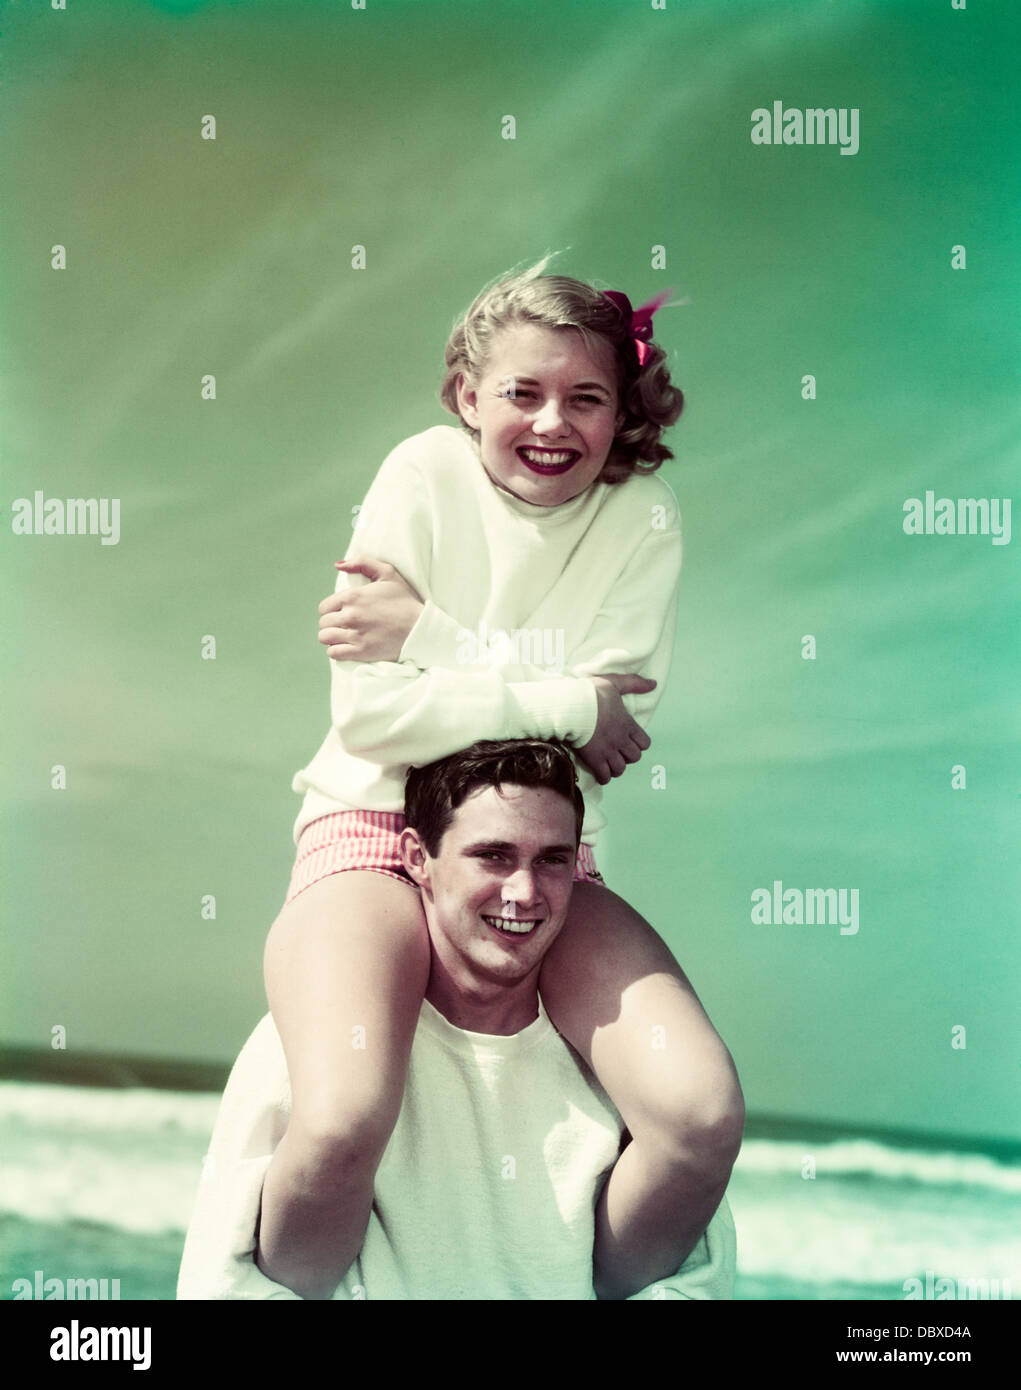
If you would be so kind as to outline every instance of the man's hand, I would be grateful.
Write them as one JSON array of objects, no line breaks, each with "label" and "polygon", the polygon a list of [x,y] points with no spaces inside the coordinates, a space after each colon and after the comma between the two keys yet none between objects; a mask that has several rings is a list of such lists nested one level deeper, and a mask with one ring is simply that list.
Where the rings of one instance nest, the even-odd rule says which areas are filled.
[{"label": "man's hand", "polygon": [[620,696],[627,694],[644,694],[655,688],[656,681],[634,674],[609,674],[591,678],[597,690],[598,710],[596,729],[591,739],[576,751],[577,756],[589,769],[599,783],[605,785],[625,771],[628,764],[636,763],[652,741],[626,709]]},{"label": "man's hand", "polygon": [[319,604],[319,642],[327,646],[331,659],[363,662],[397,661],[404,644],[424,607],[420,597],[395,567],[385,562],[366,557],[355,561],[336,562],[336,568],[348,574],[361,573],[371,580],[369,584],[330,595]]}]

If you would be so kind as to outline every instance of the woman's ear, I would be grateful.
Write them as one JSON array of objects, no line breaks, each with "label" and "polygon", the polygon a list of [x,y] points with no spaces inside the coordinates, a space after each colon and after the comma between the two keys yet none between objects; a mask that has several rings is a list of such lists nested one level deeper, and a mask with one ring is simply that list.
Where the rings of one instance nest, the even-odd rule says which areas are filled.
[{"label": "woman's ear", "polygon": [[462,372],[457,379],[457,399],[459,412],[463,420],[472,428],[478,428],[478,397],[477,388],[469,384]]}]

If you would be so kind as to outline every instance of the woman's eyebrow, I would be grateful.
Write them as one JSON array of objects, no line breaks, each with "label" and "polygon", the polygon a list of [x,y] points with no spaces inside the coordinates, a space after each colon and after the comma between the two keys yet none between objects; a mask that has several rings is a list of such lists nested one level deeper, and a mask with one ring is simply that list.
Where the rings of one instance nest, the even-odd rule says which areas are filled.
[{"label": "woman's eyebrow", "polygon": [[[611,393],[601,382],[585,381],[574,383],[573,389],[584,389],[588,390],[595,389],[600,391],[609,396]],[[507,374],[513,381],[525,385],[538,385],[540,384],[536,379],[521,375],[513,374]]]}]

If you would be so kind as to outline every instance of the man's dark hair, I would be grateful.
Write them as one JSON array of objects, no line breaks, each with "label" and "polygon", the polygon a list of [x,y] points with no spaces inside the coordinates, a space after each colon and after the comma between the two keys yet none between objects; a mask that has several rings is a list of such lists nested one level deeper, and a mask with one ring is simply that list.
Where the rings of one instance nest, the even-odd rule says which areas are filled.
[{"label": "man's dark hair", "polygon": [[406,778],[405,813],[407,825],[417,831],[429,855],[435,857],[456,810],[474,791],[487,786],[517,785],[527,787],[549,787],[571,803],[575,812],[576,842],[580,841],[584,804],[571,755],[564,743],[539,739],[479,741],[467,749],[420,768],[411,767]]}]

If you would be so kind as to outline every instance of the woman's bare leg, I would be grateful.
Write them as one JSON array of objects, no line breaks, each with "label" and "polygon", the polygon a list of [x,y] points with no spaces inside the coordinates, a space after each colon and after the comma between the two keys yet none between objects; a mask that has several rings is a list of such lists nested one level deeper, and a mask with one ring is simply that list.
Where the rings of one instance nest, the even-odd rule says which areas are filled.
[{"label": "woman's bare leg", "polygon": [[623,1298],[676,1271],[694,1247],[722,1199],[739,1148],[744,1116],[743,1099],[732,1059],[670,951],[647,922],[619,896],[595,883],[576,883],[568,920],[543,963],[539,986],[547,1010],[559,1030],[584,1057],[619,1110],[632,1138],[605,1184],[598,1208],[594,1263],[595,1289],[600,1298]]},{"label": "woman's bare leg", "polygon": [[285,907],[271,929],[264,958],[269,1004],[285,1049],[292,1094],[292,1112],[286,1134],[274,1153],[263,1188],[257,1261],[265,1275],[310,1299],[328,1299],[361,1249],[371,1209],[375,1172],[399,1113],[412,1043],[429,974],[429,943],[417,888],[369,870],[336,873],[310,886]]}]

